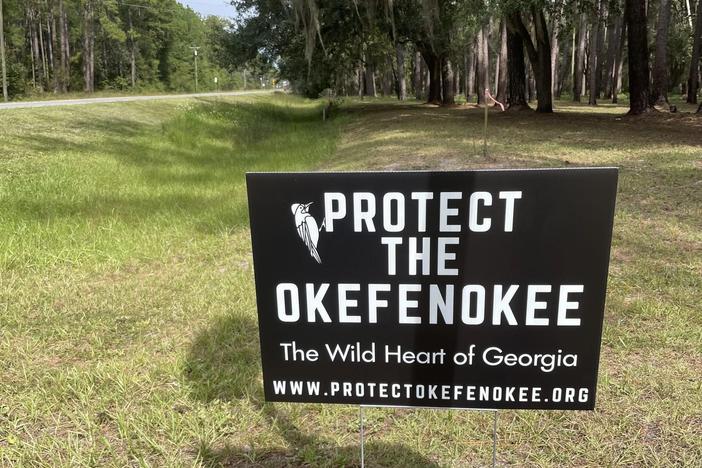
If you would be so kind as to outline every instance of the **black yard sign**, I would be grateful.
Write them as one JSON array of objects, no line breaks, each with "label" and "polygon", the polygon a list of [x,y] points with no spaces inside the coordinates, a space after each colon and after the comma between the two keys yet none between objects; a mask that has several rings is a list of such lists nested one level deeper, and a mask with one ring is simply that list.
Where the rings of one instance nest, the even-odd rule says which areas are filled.
[{"label": "black yard sign", "polygon": [[610,168],[544,170],[498,170],[451,172],[335,173],[251,173],[247,177],[265,394],[268,401],[340,403],[468,408],[593,409],[594,405],[618,170]]}]

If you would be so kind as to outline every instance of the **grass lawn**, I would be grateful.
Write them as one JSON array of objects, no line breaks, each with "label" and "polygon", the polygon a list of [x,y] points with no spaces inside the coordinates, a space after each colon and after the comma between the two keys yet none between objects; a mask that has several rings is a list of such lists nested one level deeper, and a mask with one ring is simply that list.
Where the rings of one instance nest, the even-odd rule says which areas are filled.
[{"label": "grass lawn", "polygon": [[[518,466],[698,465],[702,454],[702,118],[679,113],[624,118],[624,108],[602,105],[596,109],[559,102],[557,115],[491,113],[489,157],[482,156],[482,111],[470,105],[447,109],[388,101],[348,102],[332,121],[321,122],[321,103],[279,95],[267,96],[131,103],[0,112],[0,442],[0,465],[70,466],[101,465],[354,466],[358,459],[358,408],[350,406],[265,404],[262,397],[255,305],[243,173],[249,170],[449,169],[483,167],[552,167],[574,165],[615,165],[621,168],[596,412],[500,411],[498,464]],[[491,414],[470,411],[369,409],[366,413],[368,466],[485,466],[491,462]]]}]

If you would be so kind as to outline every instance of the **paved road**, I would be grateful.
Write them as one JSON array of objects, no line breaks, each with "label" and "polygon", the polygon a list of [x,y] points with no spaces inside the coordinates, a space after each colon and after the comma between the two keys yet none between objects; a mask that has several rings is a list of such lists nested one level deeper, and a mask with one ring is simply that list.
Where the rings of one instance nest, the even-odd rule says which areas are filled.
[{"label": "paved road", "polygon": [[204,97],[237,96],[241,95],[264,94],[272,92],[271,90],[252,90],[250,91],[241,91],[210,93],[177,94],[169,95],[139,96],[108,97],[61,100],[33,101],[20,102],[0,103],[0,110],[7,109],[35,108],[44,107],[83,105],[102,103],[110,103],[140,101],[155,100],[178,99]]}]

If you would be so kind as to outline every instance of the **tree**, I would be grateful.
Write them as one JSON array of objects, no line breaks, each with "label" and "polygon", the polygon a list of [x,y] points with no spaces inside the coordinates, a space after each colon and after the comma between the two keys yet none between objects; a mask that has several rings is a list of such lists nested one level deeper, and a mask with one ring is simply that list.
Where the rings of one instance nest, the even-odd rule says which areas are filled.
[{"label": "tree", "polygon": [[475,56],[474,52],[475,48],[475,40],[472,40],[468,46],[468,50],[464,52],[464,91],[466,102],[470,102],[471,97],[475,92]]},{"label": "tree", "polygon": [[70,44],[68,28],[68,22],[66,10],[64,6],[64,0],[59,0],[59,31],[60,53],[60,68],[58,76],[58,86],[60,91],[67,92],[70,86]]},{"label": "tree", "polygon": [[551,77],[552,95],[556,95],[556,90],[558,79],[558,60],[560,48],[559,43],[559,34],[561,29],[562,15],[564,5],[563,0],[556,0],[554,14],[552,19],[551,40]]},{"label": "tree", "polygon": [[668,41],[668,32],[671,15],[671,4],[670,0],[660,0],[659,12],[657,24],[656,35],[655,58],[653,70],[653,79],[650,97],[650,104],[655,105],[664,102],[668,102],[667,94],[668,78],[668,59],[667,55]]},{"label": "tree", "polygon": [[521,110],[530,109],[526,97],[526,74],[524,52],[524,44],[521,36],[508,28],[507,33],[507,56],[508,54],[507,65],[509,78],[508,109],[513,110]]},{"label": "tree", "polygon": [[619,42],[616,53],[613,67],[612,88],[611,93],[612,99],[612,103],[615,104],[618,102],[618,95],[621,91],[623,63],[623,53],[627,37],[627,28],[626,23],[622,17],[621,23],[621,27],[619,31]]},{"label": "tree", "polygon": [[447,57],[443,57],[441,61],[442,89],[442,104],[447,105],[451,105],[455,103],[455,99],[454,74],[451,62]]},{"label": "tree", "polygon": [[485,104],[485,89],[489,88],[489,55],[488,51],[489,33],[489,29],[487,25],[483,25],[478,32],[477,41],[477,59],[476,63],[477,73],[477,104]]},{"label": "tree", "polygon": [[530,4],[530,10],[534,33],[534,40],[525,25],[519,12],[514,12],[508,15],[508,27],[521,36],[531,63],[536,85],[537,101],[537,112],[544,113],[549,113],[553,112],[551,88],[551,46],[547,23],[543,9],[539,8],[534,4]]},{"label": "tree", "polygon": [[628,53],[628,63],[630,106],[629,114],[636,115],[649,111],[649,68],[648,51],[646,5],[646,0],[625,0],[625,19],[627,27]]},{"label": "tree", "polygon": [[130,83],[132,88],[135,88],[136,84],[137,75],[136,62],[137,48],[136,39],[136,33],[134,29],[133,24],[132,18],[131,9],[128,9],[127,13],[128,21],[128,33],[130,45],[129,51],[130,59]]},{"label": "tree", "polygon": [[95,73],[94,66],[95,62],[94,57],[94,45],[95,41],[94,22],[94,6],[92,0],[85,0],[83,7],[83,37],[82,60],[82,65],[84,85],[84,91],[90,93],[95,91],[94,82]]},{"label": "tree", "polygon": [[60,93],[79,88],[87,90],[140,88],[178,91],[192,88],[192,52],[186,47],[196,42],[201,45],[201,72],[213,88],[212,76],[218,76],[219,84],[226,88],[239,85],[234,76],[235,66],[229,68],[227,54],[214,51],[227,47],[225,43],[231,36],[228,23],[221,20],[203,19],[190,9],[173,0],[141,0],[134,2],[119,0],[3,0],[3,20],[8,98],[24,94],[50,91]]},{"label": "tree", "polygon": [[592,19],[590,33],[590,42],[588,62],[589,68],[589,105],[596,105],[597,103],[598,86],[597,82],[598,64],[598,42],[600,17],[602,6],[602,0],[600,0],[595,4],[595,9],[592,15]]},{"label": "tree", "polygon": [[441,98],[442,85],[441,78],[441,59],[433,52],[430,49],[422,48],[422,55],[427,66],[429,77],[429,87],[428,91],[427,102],[433,104],[441,104]]},{"label": "tree", "polygon": [[[453,104],[455,88],[453,81],[455,71],[453,63],[460,63],[462,55],[461,43],[458,38],[466,37],[464,29],[468,23],[467,18],[472,14],[480,14],[480,9],[473,11],[469,2],[459,2],[448,0],[411,0],[404,2],[387,2],[394,5],[394,22],[402,24],[400,28],[408,38],[414,42],[421,53],[428,67],[429,73],[429,102],[440,103],[447,105]],[[446,96],[442,96],[442,88],[448,90],[449,86],[453,90]],[[442,77],[449,82],[442,85]],[[439,83],[434,82],[439,79]]]},{"label": "tree", "polygon": [[604,97],[608,98],[612,98],[616,84],[614,80],[615,74],[615,69],[618,65],[617,60],[617,56],[619,52],[620,41],[620,37],[622,33],[622,18],[618,8],[618,2],[615,3],[616,8],[610,8],[608,18],[606,38],[607,47],[605,67],[603,71],[603,85]]},{"label": "tree", "polygon": [[603,72],[605,67],[606,59],[605,49],[606,45],[606,38],[607,20],[609,17],[609,10],[608,5],[610,0],[599,0],[597,5],[598,9],[598,20],[597,49],[596,78],[596,96],[599,97],[602,92],[603,84]]},{"label": "tree", "polygon": [[690,65],[688,82],[687,102],[692,104],[697,103],[697,93],[699,86],[699,74],[700,56],[702,53],[702,0],[698,0],[695,26],[693,39],[691,60]]},{"label": "tree", "polygon": [[572,76],[572,69],[574,44],[571,44],[572,41],[570,40],[571,32],[567,30],[567,27],[561,27],[558,40],[563,43],[559,47],[559,52],[562,56],[558,67],[556,67],[556,75],[553,88],[554,88],[554,97],[560,99],[564,88],[567,82],[569,76]]},{"label": "tree", "polygon": [[0,63],[2,78],[2,85],[3,99],[6,103],[8,100],[7,72],[6,67],[5,41],[3,10],[3,0],[0,0]]},{"label": "tree", "polygon": [[575,58],[573,82],[573,101],[580,102],[583,91],[583,78],[585,66],[585,50],[587,34],[587,19],[585,13],[581,13],[580,16],[577,34],[577,46],[575,52]]},{"label": "tree", "polygon": [[401,43],[396,43],[396,58],[397,62],[396,83],[397,94],[398,100],[405,100],[407,91],[406,89],[405,70],[405,45]]},{"label": "tree", "polygon": [[507,60],[507,27],[504,18],[500,23],[500,50],[498,60],[498,71],[499,69],[496,100],[503,103],[506,102],[508,81]]},{"label": "tree", "polygon": [[422,60],[421,55],[418,51],[414,53],[413,68],[413,79],[412,79],[415,97],[418,100],[422,99],[423,95],[422,77],[423,71]]}]

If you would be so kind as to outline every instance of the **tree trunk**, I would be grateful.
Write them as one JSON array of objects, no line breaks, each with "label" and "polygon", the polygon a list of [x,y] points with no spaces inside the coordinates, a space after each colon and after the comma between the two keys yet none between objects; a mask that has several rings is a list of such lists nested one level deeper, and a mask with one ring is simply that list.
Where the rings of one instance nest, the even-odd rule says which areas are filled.
[{"label": "tree trunk", "polygon": [[399,100],[405,100],[407,92],[406,90],[405,71],[405,48],[404,44],[398,43],[396,45],[397,73],[397,94]]},{"label": "tree trunk", "polygon": [[364,81],[363,77],[364,75],[363,68],[363,64],[361,63],[360,62],[356,70],[357,93],[357,97],[363,98],[364,86]]},{"label": "tree trunk", "polygon": [[87,1],[84,6],[84,14],[83,49],[82,54],[84,82],[84,91],[90,93],[94,92],[94,35],[93,12],[93,6],[91,1]]},{"label": "tree trunk", "polygon": [[618,14],[615,18],[610,12],[610,18],[607,35],[607,56],[605,66],[603,88],[605,98],[612,98],[614,89],[616,85],[614,78],[615,74],[615,69],[617,64],[616,59],[620,40],[622,25],[622,18]]},{"label": "tree trunk", "polygon": [[552,96],[551,69],[551,55],[550,38],[548,32],[547,23],[544,14],[542,10],[536,11],[536,7],[532,7],[533,19],[535,26],[536,43],[538,43],[537,56],[537,60],[534,69],[534,76],[536,81],[537,97],[537,112],[545,113],[549,113],[553,112]]},{"label": "tree trunk", "polygon": [[599,17],[597,40],[597,59],[596,82],[596,95],[598,98],[601,94],[603,89],[603,71],[605,67],[606,58],[605,49],[605,33],[607,26],[607,21],[609,13],[608,10],[608,4],[609,0],[599,0],[599,10],[598,19]]},{"label": "tree trunk", "polygon": [[629,114],[635,115],[645,113],[650,109],[648,104],[649,92],[649,69],[646,12],[646,0],[625,0],[625,20],[627,24],[628,50],[628,60],[630,104]]},{"label": "tree trunk", "polygon": [[508,28],[507,35],[507,68],[509,77],[508,81],[509,89],[507,101],[508,109],[513,110],[529,109],[526,97],[526,76],[523,41],[520,35]]},{"label": "tree trunk", "polygon": [[449,59],[443,56],[441,59],[442,93],[442,105],[451,105],[455,104],[454,91],[453,71],[451,63]]},{"label": "tree trunk", "polygon": [[38,13],[38,35],[40,51],[41,55],[42,67],[42,73],[44,77],[44,84],[43,88],[48,89],[50,80],[48,66],[48,62],[45,44],[43,26],[43,22],[41,18],[41,14]]},{"label": "tree trunk", "polygon": [[131,8],[128,8],[128,25],[129,29],[130,49],[130,79],[131,87],[135,89],[136,81],[136,42],[134,38],[134,30],[132,20],[131,12]]},{"label": "tree trunk", "polygon": [[553,19],[553,25],[551,33],[551,75],[552,95],[557,94],[557,86],[559,74],[558,73],[558,61],[560,49],[559,39],[560,27],[561,27],[563,4],[562,0],[557,0],[557,13]]},{"label": "tree trunk", "polygon": [[695,26],[690,67],[688,81],[688,85],[687,102],[692,104],[697,103],[697,91],[699,87],[699,72],[700,56],[702,53],[702,0],[698,0]]},{"label": "tree trunk", "polygon": [[601,0],[595,4],[595,9],[592,16],[590,36],[590,43],[588,60],[589,68],[589,99],[588,103],[591,105],[597,105],[597,93],[598,57],[598,45],[600,16],[602,5],[602,1]]},{"label": "tree trunk", "polygon": [[[487,23],[484,27],[483,36],[483,54],[484,60],[485,86],[483,87],[490,89],[490,82],[491,84],[490,75],[490,47],[491,27],[491,23]],[[480,88],[477,92],[484,95],[484,89],[480,90]]]},{"label": "tree trunk", "polygon": [[52,10],[50,15],[50,19],[47,23],[49,27],[49,50],[50,64],[52,79],[54,93],[59,92],[59,87],[56,63],[56,51],[55,46],[57,37],[56,36],[56,22],[54,14],[54,10]]},{"label": "tree trunk", "polygon": [[525,45],[531,63],[535,81],[537,97],[537,112],[544,113],[549,113],[553,112],[551,88],[551,52],[550,39],[544,11],[533,4],[530,9],[534,28],[535,40],[533,41],[519,13],[510,15],[510,21],[515,31],[521,35]]},{"label": "tree trunk", "polygon": [[618,40],[619,18],[615,10],[609,10],[607,18],[605,36],[605,42],[606,48],[599,49],[602,57],[603,57],[602,64],[600,89],[604,98],[611,98],[612,81],[613,71],[614,57]]},{"label": "tree trunk", "polygon": [[37,26],[35,21],[37,17],[37,13],[30,6],[30,30],[32,46],[32,51],[34,59],[34,68],[36,69],[35,80],[35,88],[38,82],[39,88],[42,92],[44,89],[43,61],[41,55],[39,43],[39,34],[37,31]]},{"label": "tree trunk", "polygon": [[500,51],[498,62],[499,66],[499,76],[497,86],[497,93],[496,98],[498,102],[505,103],[507,100],[508,73],[507,66],[507,56],[508,52],[507,41],[507,28],[506,21],[504,18],[501,22],[500,30],[501,34]]},{"label": "tree trunk", "polygon": [[130,80],[131,88],[135,89],[136,83],[136,75],[137,77],[136,68],[136,46],[134,41],[132,39],[132,43],[130,49]]},{"label": "tree trunk", "polygon": [[496,92],[499,83],[498,83],[500,72],[500,60],[499,51],[496,56],[494,71],[494,72],[491,83],[493,86],[489,88],[494,92]]},{"label": "tree trunk", "polygon": [[587,26],[587,18],[584,12],[580,16],[577,39],[577,47],[575,53],[575,63],[573,81],[573,101],[577,102],[581,102],[581,97],[583,85],[583,78],[585,66],[585,50]]},{"label": "tree trunk", "polygon": [[372,64],[366,63],[364,69],[364,95],[366,96],[377,97],[377,93],[375,81],[375,68]]},{"label": "tree trunk", "polygon": [[619,38],[619,45],[616,54],[613,72],[612,87],[613,87],[612,94],[612,103],[615,104],[618,102],[618,96],[621,91],[622,87],[623,56],[623,53],[626,42],[627,34],[627,30],[626,23],[622,17],[621,22],[621,28]]},{"label": "tree trunk", "polygon": [[427,66],[429,77],[429,81],[427,102],[433,104],[440,104],[442,100],[441,97],[442,86],[441,77],[441,60],[432,50],[425,50],[421,53]]},{"label": "tree trunk", "polygon": [[33,89],[37,90],[36,89],[37,85],[36,79],[36,75],[35,64],[36,64],[33,45],[31,39],[31,26],[28,25],[29,30],[30,29],[29,33],[30,39],[30,57],[31,65],[32,83]]},{"label": "tree trunk", "polygon": [[413,86],[416,100],[422,99],[422,92],[423,90],[421,81],[422,67],[421,61],[422,61],[421,55],[419,52],[415,52],[414,56],[413,71]]},{"label": "tree trunk", "polygon": [[3,98],[4,102],[7,102],[9,98],[8,93],[7,75],[6,66],[5,48],[4,31],[3,3],[3,0],[0,0],[0,68],[2,83],[2,90]]},{"label": "tree trunk", "polygon": [[60,91],[64,93],[68,91],[70,72],[69,68],[70,60],[69,42],[68,35],[68,30],[66,14],[64,7],[63,0],[59,0],[59,31],[60,53],[60,75],[58,81]]},{"label": "tree trunk", "polygon": [[477,104],[484,104],[484,92],[489,86],[488,80],[489,66],[487,54],[486,55],[488,36],[488,30],[487,26],[483,26],[478,32],[477,47]]},{"label": "tree trunk", "polygon": [[667,103],[668,71],[667,49],[668,43],[668,35],[671,13],[671,0],[660,0],[660,6],[657,24],[656,33],[655,60],[652,74],[653,78],[649,104],[653,105]]},{"label": "tree trunk", "polygon": [[384,96],[388,96],[392,94],[393,82],[393,71],[392,73],[393,65],[392,57],[389,53],[385,58],[385,68],[381,76],[382,92]]},{"label": "tree trunk", "polygon": [[461,93],[461,67],[452,67],[453,71],[453,92],[454,96],[456,95],[460,95]]},{"label": "tree trunk", "polygon": [[89,62],[90,71],[89,69],[90,77],[90,83],[91,93],[95,91],[95,45],[94,14],[92,4],[91,6],[91,24],[91,32],[90,51]]},{"label": "tree trunk", "polygon": [[470,47],[469,45],[469,49],[463,51],[463,76],[462,74],[463,82],[463,93],[466,99],[466,103],[468,103],[470,98],[469,89],[469,70],[470,66],[469,62],[472,58],[472,56],[469,52]]},{"label": "tree trunk", "polygon": [[471,44],[467,54],[467,66],[465,76],[466,74],[466,84],[465,88],[466,98],[466,102],[470,101],[471,96],[475,94],[476,66],[476,55],[474,51],[476,43],[476,40],[473,40],[472,44]]},{"label": "tree trunk", "polygon": [[559,70],[557,74],[555,89],[555,97],[560,99],[562,94],[563,88],[567,81],[568,76],[572,73],[571,69],[572,65],[572,47],[570,38],[563,41],[564,48],[563,49],[563,54],[564,60],[558,68]]}]

